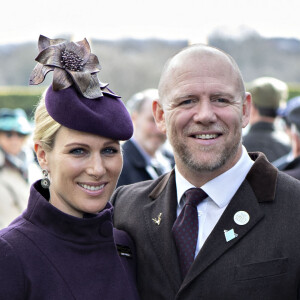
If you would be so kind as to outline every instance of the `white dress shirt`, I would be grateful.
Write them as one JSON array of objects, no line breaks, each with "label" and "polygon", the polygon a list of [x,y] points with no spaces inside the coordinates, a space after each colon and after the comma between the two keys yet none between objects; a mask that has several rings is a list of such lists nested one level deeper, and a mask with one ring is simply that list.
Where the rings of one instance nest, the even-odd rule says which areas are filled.
[{"label": "white dress shirt", "polygon": [[[197,207],[198,215],[198,223],[199,227],[198,234],[198,239],[195,254],[195,258],[200,250],[226,208],[232,198],[244,180],[254,162],[250,158],[245,148],[243,146],[242,154],[239,160],[232,168],[200,187],[207,193],[208,197],[201,202]],[[175,176],[177,191],[177,199],[178,203],[177,210],[177,216],[179,215],[184,205],[184,200],[180,201],[186,190],[195,187],[183,177],[175,165]]]}]

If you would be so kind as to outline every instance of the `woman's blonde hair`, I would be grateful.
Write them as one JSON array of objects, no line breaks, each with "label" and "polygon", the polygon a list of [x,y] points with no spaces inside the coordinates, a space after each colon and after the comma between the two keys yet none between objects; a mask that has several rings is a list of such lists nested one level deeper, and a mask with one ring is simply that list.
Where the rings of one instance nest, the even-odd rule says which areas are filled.
[{"label": "woman's blonde hair", "polygon": [[46,91],[45,91],[42,96],[36,108],[34,118],[35,123],[35,127],[33,135],[33,139],[35,143],[40,142],[42,146],[45,150],[50,152],[53,148],[56,134],[62,125],[58,123],[49,115],[45,105],[45,97]]}]

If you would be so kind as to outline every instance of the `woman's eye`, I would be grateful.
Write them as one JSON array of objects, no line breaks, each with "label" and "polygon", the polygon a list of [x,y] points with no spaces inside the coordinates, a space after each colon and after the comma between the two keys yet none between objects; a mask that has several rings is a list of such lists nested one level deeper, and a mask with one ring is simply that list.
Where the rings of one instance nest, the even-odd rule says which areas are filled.
[{"label": "woman's eye", "polygon": [[106,148],[101,151],[103,153],[101,154],[107,155],[111,155],[115,154],[119,152],[119,150],[113,147],[108,147]]},{"label": "woman's eye", "polygon": [[74,149],[73,148],[70,152],[71,154],[76,155],[81,155],[85,153],[84,149],[78,148]]}]

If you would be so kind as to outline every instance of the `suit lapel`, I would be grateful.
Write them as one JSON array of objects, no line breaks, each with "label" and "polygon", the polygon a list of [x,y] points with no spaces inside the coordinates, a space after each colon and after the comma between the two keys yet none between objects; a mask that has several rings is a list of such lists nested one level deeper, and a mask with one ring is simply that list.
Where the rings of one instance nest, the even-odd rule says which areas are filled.
[{"label": "suit lapel", "polygon": [[[162,192],[155,192],[150,194],[151,202],[143,208],[146,227],[147,232],[151,242],[148,246],[153,247],[163,269],[170,281],[174,289],[174,292],[177,292],[181,284],[180,271],[175,244],[172,237],[171,230],[176,217],[177,197],[176,193],[175,178],[174,172],[172,172],[166,183],[165,188],[163,183]],[[160,222],[156,222],[159,220],[160,215]]]},{"label": "suit lapel", "polygon": [[[258,201],[249,183],[245,180],[231,201],[218,222],[197,256],[182,285],[180,290],[184,289],[193,280],[212,264],[229,249],[238,242],[262,219],[264,215],[259,206]],[[250,219],[248,223],[244,225],[237,225],[234,221],[234,214],[239,211],[244,211],[248,213],[250,217]],[[228,242],[226,242],[224,230],[230,230],[234,228],[234,232],[239,235]]]}]

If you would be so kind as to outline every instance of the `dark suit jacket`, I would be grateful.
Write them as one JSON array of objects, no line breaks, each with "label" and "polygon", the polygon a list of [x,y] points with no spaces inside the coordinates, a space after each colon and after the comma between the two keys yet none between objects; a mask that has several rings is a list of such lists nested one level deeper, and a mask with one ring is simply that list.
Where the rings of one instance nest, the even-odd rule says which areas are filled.
[{"label": "dark suit jacket", "polygon": [[117,186],[125,185],[138,182],[153,179],[147,171],[146,172],[147,163],[145,159],[139,150],[131,140],[129,140],[122,145],[123,153],[123,167],[118,181]]},{"label": "dark suit jacket", "polygon": [[[174,299],[187,300],[205,299],[240,300],[276,300],[299,299],[300,263],[300,182],[279,171],[268,162],[263,154],[251,154],[255,162],[244,181],[234,196],[196,258],[183,282],[180,277],[179,264],[176,249],[171,233],[171,229],[176,218],[176,189],[174,171],[155,180],[122,187],[116,190],[112,198],[112,202],[115,207],[114,218],[115,226],[128,232],[136,243],[138,262],[138,287],[143,300],[170,300]],[[234,214],[239,211],[246,211],[250,216],[250,221],[245,225],[238,225],[233,221]],[[225,241],[224,230],[234,229],[238,236],[229,242]],[[161,221],[159,225],[153,221],[161,212]]]},{"label": "dark suit jacket", "polygon": [[297,179],[300,180],[300,156],[299,156],[285,166],[282,171]]},{"label": "dark suit jacket", "polygon": [[289,145],[285,144],[280,138],[281,138],[278,133],[275,129],[275,127],[272,123],[264,122],[257,122],[250,127],[249,131],[243,138],[243,143],[249,153],[250,152],[259,151],[264,153],[269,161],[272,162],[286,154],[290,152],[291,149]]}]

